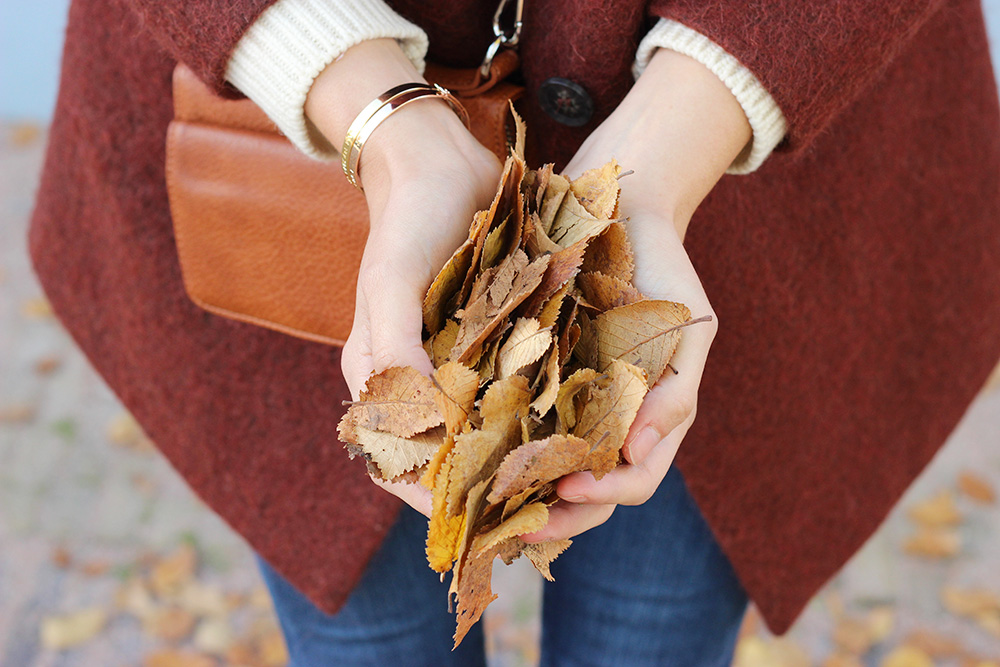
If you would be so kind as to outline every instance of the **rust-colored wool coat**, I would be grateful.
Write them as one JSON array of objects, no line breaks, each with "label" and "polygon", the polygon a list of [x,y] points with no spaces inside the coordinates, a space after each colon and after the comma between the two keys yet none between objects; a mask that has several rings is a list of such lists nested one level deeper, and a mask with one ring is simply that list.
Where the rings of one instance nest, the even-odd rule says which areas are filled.
[{"label": "rust-colored wool coat", "polygon": [[[528,0],[522,49],[528,96],[520,107],[537,142],[534,158],[565,164],[585,136],[611,111],[633,82],[629,70],[638,41],[658,15],[676,19],[709,36],[756,73],[789,119],[788,138],[756,174],[724,178],[693,218],[686,244],[722,322],[704,379],[697,421],[680,451],[679,463],[694,496],[747,590],[775,632],[785,631],[810,597],[868,537],[952,430],[1000,355],[1000,133],[997,102],[980,8],[974,0],[807,1],[629,0],[608,6],[595,0]],[[339,373],[339,350],[204,313],[189,301],[182,286],[164,186],[164,133],[171,116],[170,73],[180,59],[217,89],[234,44],[270,0],[90,0],[72,3],[58,104],[29,241],[35,267],[55,310],[91,361],[194,490],[317,605],[331,612],[343,602],[393,520],[399,501],[370,484],[359,461],[349,462],[335,435],[346,388]],[[478,62],[489,40],[494,1],[398,1],[393,6],[429,31],[432,61],[470,66]],[[595,101],[596,117],[584,128],[563,128],[540,111],[533,91],[551,75],[582,83]]]}]

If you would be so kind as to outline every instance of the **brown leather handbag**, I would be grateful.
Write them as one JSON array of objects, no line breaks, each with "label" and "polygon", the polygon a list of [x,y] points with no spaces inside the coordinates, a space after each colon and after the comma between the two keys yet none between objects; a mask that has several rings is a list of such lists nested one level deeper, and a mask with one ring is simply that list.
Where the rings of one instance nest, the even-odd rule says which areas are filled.
[{"label": "brown leather handbag", "polygon": [[[318,342],[341,346],[351,332],[357,275],[368,232],[368,212],[364,196],[347,182],[338,162],[325,163],[308,158],[279,133],[277,128],[251,100],[226,100],[212,93],[186,66],[178,65],[172,78],[175,116],[168,129],[166,174],[171,213],[185,289],[194,302],[210,312]],[[518,56],[512,49],[498,52],[479,70],[456,70],[428,64],[424,77],[449,89],[469,111],[473,135],[503,160],[507,154],[509,103],[519,98],[523,89],[504,80],[518,68]]]}]

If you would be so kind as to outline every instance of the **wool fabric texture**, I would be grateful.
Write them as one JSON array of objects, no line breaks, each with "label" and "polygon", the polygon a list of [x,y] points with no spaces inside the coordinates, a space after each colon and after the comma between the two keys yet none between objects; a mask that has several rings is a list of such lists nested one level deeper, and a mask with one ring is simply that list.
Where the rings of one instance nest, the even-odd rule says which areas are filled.
[{"label": "wool fabric texture", "polygon": [[[955,426],[1000,354],[1000,118],[980,7],[974,0],[887,0],[883,2],[799,0],[658,0],[617,2],[614,12],[595,0],[526,3],[521,51],[527,93],[520,106],[532,136],[529,163],[565,165],[582,141],[628,92],[637,42],[662,17],[700,32],[746,66],[771,93],[788,122],[786,138],[755,174],[724,177],[695,214],[685,243],[721,322],[701,389],[697,419],[676,460],[702,512],[773,632],[785,631],[811,596],[866,540]],[[339,372],[339,350],[201,312],[184,293],[169,216],[164,177],[164,132],[171,117],[170,74],[179,59],[224,95],[238,94],[222,80],[230,52],[269,0],[90,0],[71,4],[59,97],[29,241],[33,264],[56,313],[102,376],[195,491],[291,582],[327,612],[339,608],[394,519],[399,502],[369,482],[359,461],[350,462],[335,436],[347,389]],[[476,66],[491,38],[492,2],[399,0],[391,6],[429,34],[429,60],[455,66]],[[574,80],[589,90],[597,113],[587,126],[568,129],[538,108],[537,86],[553,75]]]}]

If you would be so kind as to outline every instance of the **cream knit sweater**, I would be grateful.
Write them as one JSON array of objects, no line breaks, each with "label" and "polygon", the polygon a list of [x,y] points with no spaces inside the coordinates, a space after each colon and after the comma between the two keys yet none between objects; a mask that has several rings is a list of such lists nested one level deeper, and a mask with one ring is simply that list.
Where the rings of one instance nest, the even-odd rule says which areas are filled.
[{"label": "cream knit sweater", "polygon": [[[340,54],[361,41],[379,38],[395,38],[419,72],[423,72],[428,39],[424,31],[396,13],[381,0],[355,0],[349,3],[336,0],[279,0],[261,14],[240,40],[228,64],[225,78],[261,107],[289,139],[306,154],[321,160],[339,160],[339,150],[324,140],[304,115],[305,101],[311,85],[320,72]],[[753,131],[752,145],[727,169],[730,174],[747,174],[757,169],[785,134],[787,123],[773,98],[751,72],[719,46],[703,35],[677,22],[661,19],[640,42],[632,74],[638,79],[657,48],[666,48],[685,54],[704,64],[725,83],[742,106]]]}]

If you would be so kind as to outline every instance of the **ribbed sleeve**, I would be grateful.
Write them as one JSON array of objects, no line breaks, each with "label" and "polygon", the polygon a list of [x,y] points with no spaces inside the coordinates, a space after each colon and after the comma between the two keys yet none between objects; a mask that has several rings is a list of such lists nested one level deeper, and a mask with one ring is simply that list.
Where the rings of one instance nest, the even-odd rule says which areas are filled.
[{"label": "ribbed sleeve", "polygon": [[230,58],[225,75],[226,79],[257,104],[298,148],[314,158],[326,160],[339,159],[339,150],[331,145],[305,117],[304,104],[312,83],[324,68],[350,47],[362,41],[380,38],[395,38],[419,72],[423,72],[428,40],[425,32],[393,11],[381,0],[358,0],[348,3],[331,0],[279,0],[260,15],[239,41]]},{"label": "ribbed sleeve", "polygon": [[742,107],[754,134],[749,149],[745,150],[726,171],[732,174],[747,174],[753,172],[762,164],[785,135],[787,125],[783,114],[773,98],[756,77],[734,57],[704,35],[678,22],[661,18],[641,41],[637,51],[633,74],[637,79],[650,61],[657,48],[666,48],[693,58],[707,67],[730,89]]}]

